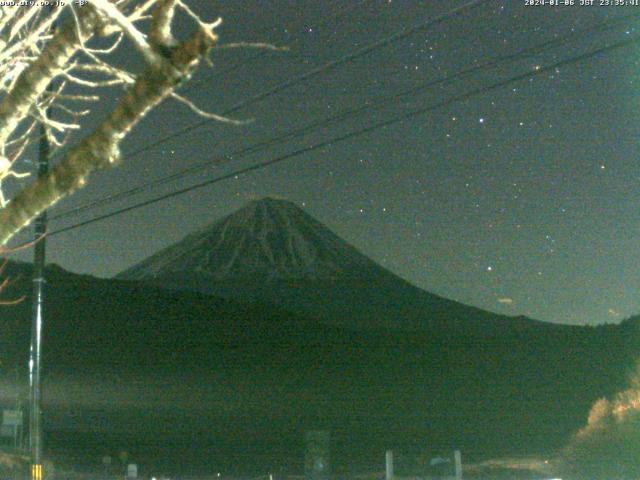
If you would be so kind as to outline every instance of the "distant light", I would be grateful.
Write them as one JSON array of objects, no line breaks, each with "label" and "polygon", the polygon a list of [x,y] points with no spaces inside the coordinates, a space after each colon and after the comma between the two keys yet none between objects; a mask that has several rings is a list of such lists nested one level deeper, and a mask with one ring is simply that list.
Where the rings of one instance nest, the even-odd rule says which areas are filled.
[{"label": "distant light", "polygon": [[487,269],[487,271],[492,271],[493,270],[492,266],[488,266]]},{"label": "distant light", "polygon": [[479,123],[482,123],[480,124],[484,123],[485,120],[482,116],[479,120]]}]

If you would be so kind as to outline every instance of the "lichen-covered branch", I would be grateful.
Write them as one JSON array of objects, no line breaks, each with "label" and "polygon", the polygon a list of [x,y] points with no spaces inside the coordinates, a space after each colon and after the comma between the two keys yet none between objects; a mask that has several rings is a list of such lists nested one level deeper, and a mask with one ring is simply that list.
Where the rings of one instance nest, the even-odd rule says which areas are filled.
[{"label": "lichen-covered branch", "polygon": [[[192,71],[218,40],[213,30],[217,23],[209,24],[200,23],[198,31],[187,41],[173,48],[168,52],[167,60],[160,65],[149,65],[144,73],[140,75],[114,110],[96,130],[70,149],[58,165],[47,175],[37,180],[14,197],[6,207],[0,210],[0,245],[5,245],[7,241],[41,212],[85,184],[89,175],[93,171],[111,166],[118,160],[120,142],[145,115],[151,109],[171,94],[180,83],[191,75]],[[60,46],[54,50],[57,56],[68,55],[70,47]],[[68,45],[71,41],[62,43]]]},{"label": "lichen-covered branch", "polygon": [[137,49],[150,64],[157,64],[163,61],[162,57],[157,54],[149,45],[145,37],[134,25],[127,16],[122,13],[115,5],[108,0],[91,0],[92,4],[102,12],[116,24],[129,39]]},{"label": "lichen-covered branch", "polygon": [[16,129],[22,120],[24,120],[52,80],[58,75],[62,73],[71,58],[81,47],[83,39],[79,35],[90,36],[99,19],[91,8],[84,8],[78,17],[80,25],[69,22],[48,42],[39,56],[22,71],[15,83],[0,104],[0,147],[4,146]]},{"label": "lichen-covered branch", "polygon": [[[234,123],[238,122],[204,111],[188,99],[176,94],[175,87],[190,77],[193,70],[218,40],[214,32],[221,20],[206,24],[181,0],[88,0],[89,4],[77,9],[71,1],[57,10],[36,7],[28,11],[8,10],[0,6],[0,248],[41,212],[85,184],[92,171],[110,166],[118,160],[120,144],[133,127],[154,107],[167,97],[172,96],[200,116]],[[53,149],[68,148],[63,157],[50,173],[34,181],[9,200],[5,200],[2,189],[2,180],[20,178],[26,175],[23,168],[14,169],[20,156],[33,140],[33,127],[41,125]],[[88,89],[95,94],[106,87],[127,88],[126,94],[98,128],[84,138],[73,132],[82,132],[81,118],[89,113],[85,105],[98,99],[99,95],[83,93]],[[133,46],[145,60],[146,69],[138,75],[121,69],[109,56],[123,43]],[[182,10],[197,26],[196,32],[187,42],[178,43],[171,32],[176,8]],[[110,46],[92,44],[92,37],[112,35],[115,39]],[[56,18],[67,18],[65,24],[54,32],[50,28]],[[67,144],[73,137],[81,139],[71,148]],[[62,8],[67,9],[69,15],[61,16]],[[72,95],[67,92],[67,85],[73,86]],[[141,22],[146,33],[138,27]]]}]

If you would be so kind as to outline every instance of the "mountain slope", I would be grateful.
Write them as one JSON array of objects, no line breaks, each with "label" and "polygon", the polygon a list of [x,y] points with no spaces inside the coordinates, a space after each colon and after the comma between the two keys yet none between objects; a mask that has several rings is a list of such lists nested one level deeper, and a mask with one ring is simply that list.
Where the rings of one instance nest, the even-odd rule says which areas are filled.
[{"label": "mountain slope", "polygon": [[[224,464],[226,469],[251,468],[256,475],[276,465],[294,465],[302,458],[301,441],[303,430],[321,428],[332,431],[336,464],[375,463],[386,448],[461,448],[467,456],[548,452],[561,446],[582,425],[594,401],[624,388],[627,373],[634,367],[640,336],[640,320],[594,328],[551,324],[497,315],[425,293],[374,263],[290,203],[269,199],[256,202],[156,255],[113,280],[74,275],[57,268],[49,269],[44,349],[49,434],[85,458],[87,449],[100,450],[111,434],[110,450],[136,449],[145,462],[184,462],[187,457],[207,467]],[[4,311],[0,325],[0,362],[10,371],[14,365],[26,366],[30,305],[26,303]],[[13,264],[9,273],[22,278],[7,295],[31,294],[28,267]]]},{"label": "mountain slope", "polygon": [[[199,463],[203,468],[254,469],[256,474],[278,465],[294,465],[302,459],[301,440],[304,429],[326,428],[332,431],[336,465],[352,465],[359,459],[371,465],[386,448],[462,448],[466,457],[551,450],[563,444],[583,423],[594,400],[622,389],[637,354],[640,320],[596,328],[553,325],[525,329],[508,326],[491,338],[449,335],[447,331],[411,332],[394,329],[353,329],[322,323],[311,317],[298,316],[269,305],[244,303],[191,292],[162,290],[140,282],[111,280],[75,275],[58,268],[48,268],[44,332],[44,412],[48,448],[77,460],[99,462],[102,455],[127,450],[142,466],[170,462],[179,474]],[[0,307],[0,361],[7,386],[16,366],[25,380],[31,307],[28,299],[15,307]],[[16,280],[4,298],[31,295],[30,267],[12,263],[6,272]],[[2,401],[12,404],[9,388],[2,388]]]},{"label": "mountain slope", "polygon": [[244,300],[270,302],[302,315],[313,316],[325,322],[357,328],[376,327],[411,329],[446,329],[453,334],[468,333],[498,333],[507,324],[517,328],[545,328],[545,324],[527,319],[505,317],[461,304],[424,291],[412,285],[374,262],[291,202],[268,198],[250,203],[238,211],[164,249],[118,275],[118,279],[144,281],[168,288],[178,288]]},{"label": "mountain slope", "polygon": [[364,279],[375,273],[380,273],[381,268],[291,202],[269,198],[253,201],[240,210],[187,237],[177,244],[163,250],[137,265],[121,273],[118,278],[140,280],[194,273],[218,281],[230,281],[249,280],[262,282],[278,279],[330,280],[335,278],[354,277]]}]

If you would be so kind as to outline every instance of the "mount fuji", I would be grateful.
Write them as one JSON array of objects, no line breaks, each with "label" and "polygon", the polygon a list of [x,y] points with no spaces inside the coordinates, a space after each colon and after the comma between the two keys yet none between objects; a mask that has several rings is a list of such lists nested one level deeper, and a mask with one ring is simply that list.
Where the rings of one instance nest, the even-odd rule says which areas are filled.
[{"label": "mount fuji", "polygon": [[[120,274],[122,279],[103,279],[75,274],[53,265],[47,269],[46,320],[43,335],[48,438],[63,439],[49,442],[62,455],[69,455],[66,445],[72,445],[78,462],[90,462],[106,451],[137,450],[137,460],[146,465],[173,465],[177,474],[201,464],[202,473],[217,464],[228,470],[249,466],[254,475],[278,465],[296,465],[303,431],[323,428],[332,432],[336,466],[374,465],[390,445],[453,447],[482,456],[557,451],[584,423],[594,402],[626,388],[627,374],[635,367],[640,339],[640,317],[617,324],[592,327],[551,324],[520,317],[501,316],[436,296],[417,288],[372,261],[293,204],[279,199],[258,200]],[[22,304],[3,308],[0,326],[0,362],[7,372],[21,371],[19,378],[27,378],[33,273],[29,264],[10,262],[3,274],[12,279],[3,299],[27,298]],[[0,400],[3,409],[16,404],[9,384]]]},{"label": "mount fuji", "polygon": [[506,324],[518,329],[542,326],[546,324],[521,317],[502,316],[461,304],[421,290],[376,263],[293,203],[288,201],[268,197],[249,203],[243,208],[190,235],[119,274],[117,279],[142,281],[166,288],[191,290],[228,298],[272,303],[295,313],[314,317],[322,322],[357,328],[388,328],[408,330],[445,330],[450,333],[499,333]]},{"label": "mount fuji", "polygon": [[384,273],[379,266],[291,202],[268,197],[261,200],[253,201],[240,210],[185,238],[176,244],[161,251],[122,273],[120,277],[130,279],[153,279],[193,273],[214,281],[251,281],[268,282],[278,280],[332,280],[338,278],[354,278],[365,279],[372,275]]}]

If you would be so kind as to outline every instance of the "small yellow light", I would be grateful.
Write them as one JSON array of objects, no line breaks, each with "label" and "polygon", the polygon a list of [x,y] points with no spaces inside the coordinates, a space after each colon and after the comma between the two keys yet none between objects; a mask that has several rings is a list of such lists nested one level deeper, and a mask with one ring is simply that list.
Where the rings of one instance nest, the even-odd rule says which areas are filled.
[{"label": "small yellow light", "polygon": [[42,466],[41,464],[33,464],[31,468],[31,476],[32,480],[41,480],[43,479],[43,475]]}]

